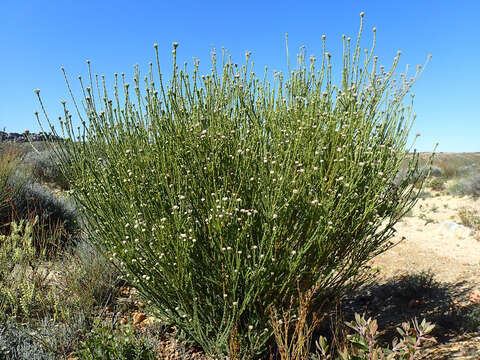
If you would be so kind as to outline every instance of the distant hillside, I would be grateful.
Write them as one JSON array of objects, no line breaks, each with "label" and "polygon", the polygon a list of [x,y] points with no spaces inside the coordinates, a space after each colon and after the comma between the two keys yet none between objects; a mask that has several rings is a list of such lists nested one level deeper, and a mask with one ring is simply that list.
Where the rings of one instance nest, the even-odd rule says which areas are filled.
[{"label": "distant hillside", "polygon": [[52,140],[60,140],[60,138],[48,133],[43,132],[37,133],[31,133],[27,131],[20,133],[0,131],[0,142],[16,142],[16,143],[44,141],[45,139]]}]

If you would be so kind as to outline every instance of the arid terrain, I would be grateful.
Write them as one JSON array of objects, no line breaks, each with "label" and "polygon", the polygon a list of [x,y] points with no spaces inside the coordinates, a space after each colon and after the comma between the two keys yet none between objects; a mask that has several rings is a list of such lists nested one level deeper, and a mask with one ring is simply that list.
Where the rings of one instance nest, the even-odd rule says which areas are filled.
[{"label": "arid terrain", "polygon": [[474,328],[464,333],[458,331],[459,324],[463,321],[462,314],[474,313],[478,314],[480,310],[480,231],[462,224],[463,220],[459,215],[465,209],[478,214],[480,210],[480,201],[469,196],[448,196],[444,192],[428,191],[428,196],[420,199],[412,211],[396,225],[397,233],[394,239],[398,244],[370,262],[375,275],[375,285],[368,289],[366,297],[362,299],[365,304],[364,309],[379,320],[380,327],[390,325],[395,326],[416,316],[437,323],[435,332],[438,342],[425,350],[424,359],[480,359],[480,323],[473,324]]},{"label": "arid terrain", "polygon": [[[76,236],[63,227],[74,215],[62,177],[47,150],[43,150],[40,144],[36,145],[40,152],[34,154],[26,144],[17,144],[15,156],[22,158],[23,163],[28,164],[25,196],[36,199],[38,206],[50,206],[56,210],[49,215],[54,227],[46,228],[42,244],[52,252],[50,258],[31,259],[24,248],[25,274],[17,264],[10,270],[11,255],[7,247],[0,252],[4,279],[17,279],[3,282],[1,290],[8,296],[2,305],[4,314],[16,314],[7,319],[0,331],[0,358],[31,359],[34,353],[37,358],[78,360],[92,357],[80,357],[78,349],[96,348],[124,350],[136,346],[144,351],[145,359],[151,359],[147,353],[153,349],[163,359],[210,359],[197,347],[192,347],[182,342],[177,330],[154,317],[145,300],[140,298],[132,287],[118,279],[119,274],[100,254],[85,246],[76,246],[73,252],[55,253],[64,242]],[[329,322],[338,327],[346,321],[352,321],[356,312],[378,320],[379,346],[390,346],[394,338],[399,337],[396,329],[404,322],[424,319],[436,325],[431,335],[436,338],[436,343],[426,344],[422,349],[423,359],[442,360],[455,359],[480,360],[480,166],[480,153],[466,154],[438,154],[415,207],[396,224],[395,246],[370,261],[366,283],[341,301],[336,318],[331,313],[330,320],[322,324],[319,331],[328,337],[333,333],[327,328]],[[40,211],[18,215],[31,220]],[[17,357],[7,352],[16,345]],[[430,154],[421,154],[423,162]],[[110,336],[114,328],[117,335]]]}]

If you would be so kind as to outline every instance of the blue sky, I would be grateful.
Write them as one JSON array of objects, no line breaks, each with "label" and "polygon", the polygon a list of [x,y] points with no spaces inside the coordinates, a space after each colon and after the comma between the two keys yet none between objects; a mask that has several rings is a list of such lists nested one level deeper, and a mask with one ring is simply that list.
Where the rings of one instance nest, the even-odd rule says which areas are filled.
[{"label": "blue sky", "polygon": [[64,66],[71,79],[76,84],[76,75],[87,75],[86,59],[91,59],[95,73],[104,74],[110,81],[114,72],[132,74],[134,65],[138,63],[141,70],[146,70],[149,61],[154,61],[153,43],[159,43],[162,69],[168,79],[171,66],[172,42],[179,42],[178,55],[180,62],[188,61],[190,70],[193,57],[200,59],[200,68],[204,74],[209,70],[211,49],[215,47],[220,55],[222,46],[228,50],[234,61],[243,65],[246,51],[251,51],[258,75],[267,64],[270,70],[286,70],[285,33],[289,36],[290,61],[295,63],[295,55],[303,44],[308,54],[321,55],[322,35],[327,35],[327,49],[333,56],[335,70],[340,71],[341,34],[356,38],[361,11],[365,12],[364,24],[365,29],[361,44],[368,49],[371,44],[373,27],[377,28],[376,56],[388,69],[398,49],[402,51],[399,73],[409,63],[412,75],[416,65],[424,63],[428,54],[433,56],[421,78],[414,86],[416,122],[412,131],[422,133],[415,146],[420,151],[431,151],[438,141],[438,151],[467,152],[480,151],[480,94],[479,90],[480,30],[478,23],[480,2],[471,0],[448,1],[444,0],[402,1],[371,0],[303,1],[187,1],[175,3],[171,1],[82,0],[0,0],[0,131],[5,127],[8,132],[39,131],[33,112],[39,108],[33,89],[39,88],[51,119],[62,114],[60,100],[68,100],[66,87],[60,67]]}]

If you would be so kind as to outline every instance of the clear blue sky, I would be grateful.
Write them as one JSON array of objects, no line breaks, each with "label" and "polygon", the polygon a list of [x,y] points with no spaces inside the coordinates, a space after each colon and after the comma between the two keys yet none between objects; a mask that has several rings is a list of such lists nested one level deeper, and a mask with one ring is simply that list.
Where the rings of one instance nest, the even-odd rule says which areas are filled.
[{"label": "clear blue sky", "polygon": [[257,74],[262,74],[265,64],[272,70],[286,70],[285,33],[289,34],[290,61],[294,63],[299,47],[305,44],[308,54],[321,55],[321,34],[327,35],[327,50],[334,55],[334,70],[340,71],[338,65],[341,54],[341,34],[356,38],[361,11],[365,12],[365,29],[362,45],[369,48],[372,39],[371,28],[377,27],[376,54],[387,69],[399,49],[403,51],[399,71],[410,63],[412,75],[416,64],[423,64],[428,54],[433,56],[422,77],[413,88],[416,98],[414,109],[418,117],[412,131],[422,133],[416,144],[418,151],[430,151],[438,141],[438,151],[452,152],[480,151],[480,94],[479,90],[480,30],[478,18],[480,2],[473,0],[424,0],[388,1],[384,0],[288,1],[185,1],[176,3],[172,1],[94,0],[0,0],[0,131],[4,126],[9,132],[39,131],[33,112],[39,109],[33,90],[39,87],[51,119],[62,115],[60,99],[68,100],[67,91],[60,69],[63,65],[76,85],[76,75],[87,75],[86,59],[91,59],[95,71],[111,80],[114,72],[124,72],[131,77],[135,63],[145,70],[149,61],[154,61],[153,43],[159,43],[161,63],[167,77],[171,66],[171,44],[175,41],[180,43],[178,50],[180,62],[188,61],[190,70],[193,57],[199,58],[202,72],[208,73],[212,46],[220,55],[222,46],[228,49],[234,61],[243,64],[245,51],[251,51]]}]

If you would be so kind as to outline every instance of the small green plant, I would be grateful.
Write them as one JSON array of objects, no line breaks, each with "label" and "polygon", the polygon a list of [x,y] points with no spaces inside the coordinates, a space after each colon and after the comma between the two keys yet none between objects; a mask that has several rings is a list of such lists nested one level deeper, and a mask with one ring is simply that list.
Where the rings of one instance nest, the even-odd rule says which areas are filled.
[{"label": "small green plant", "polygon": [[480,214],[475,209],[463,208],[458,211],[458,215],[460,219],[462,224],[466,226],[471,228],[476,231],[480,231]]},{"label": "small green plant", "polygon": [[425,221],[425,224],[423,225],[427,225],[431,223],[436,223],[436,220],[428,216],[424,213],[420,213],[418,216],[418,218]]},{"label": "small green plant", "polygon": [[20,190],[15,193],[10,199],[9,208],[9,218],[16,221],[27,220],[33,221],[37,217],[32,235],[37,252],[46,250],[49,257],[54,257],[61,251],[73,243],[75,235],[78,230],[77,221],[77,209],[71,199],[64,197],[59,197],[46,187],[34,182],[27,178],[24,181]]},{"label": "small green plant", "polygon": [[[376,320],[370,318],[365,320],[364,316],[355,313],[355,321],[347,323],[350,328],[355,331],[355,334],[347,336],[347,343],[343,349],[338,352],[337,360],[368,360],[372,359],[395,360],[409,360],[414,359],[418,356],[421,345],[425,342],[437,342],[429,335],[435,326],[429,323],[424,320],[419,324],[416,319],[413,322],[413,326],[407,322],[403,323],[401,327],[397,328],[398,333],[403,337],[399,340],[394,338],[391,348],[384,348],[377,343],[378,325]],[[323,336],[316,342],[317,350],[317,354],[311,360],[324,360],[333,359],[333,354],[329,354],[327,342]]]},{"label": "small green plant", "polygon": [[431,180],[430,179],[429,186],[430,188],[435,191],[441,191],[445,190],[445,179],[440,177],[436,177]]},{"label": "small green plant", "polygon": [[[167,87],[163,84],[157,45],[156,50],[159,82],[155,83],[153,63],[147,76],[144,91],[140,90],[141,77],[137,68],[131,87],[123,75],[115,75],[114,98],[110,100],[105,83],[95,82],[89,63],[90,84],[84,90],[84,113],[79,133],[65,102],[61,126],[63,142],[54,148],[63,173],[72,175],[71,194],[80,206],[89,236],[145,299],[149,300],[159,317],[175,325],[209,355],[228,355],[233,334],[245,360],[264,352],[274,333],[269,325],[269,308],[285,309],[296,291],[298,277],[303,293],[319,282],[320,289],[312,299],[312,307],[329,306],[332,298],[345,292],[361,279],[361,268],[374,256],[390,248],[395,224],[415,204],[424,179],[419,179],[417,154],[410,155],[407,143],[412,120],[411,107],[402,102],[422,69],[419,65],[414,80],[393,81],[400,53],[389,70],[380,67],[372,49],[364,55],[359,45],[362,24],[356,44],[345,36],[341,85],[332,84],[331,55],[324,49],[319,70],[312,56],[307,70],[305,50],[299,54],[297,68],[288,70],[288,79],[281,73],[274,73],[273,85],[257,79],[246,53],[246,64],[240,67],[224,52],[219,75],[216,56],[213,52],[211,74],[200,75],[198,61],[191,76],[176,63],[178,43],[173,43],[173,78]],[[404,178],[395,181],[401,167],[406,167]]]},{"label": "small green plant", "polygon": [[94,360],[98,359],[113,360],[155,360],[156,356],[153,350],[153,345],[148,343],[144,338],[135,333],[134,329],[129,324],[121,327],[112,329],[110,326],[104,326],[100,325],[93,328],[86,340],[82,342],[81,347],[75,354],[80,360]]},{"label": "small green plant", "polygon": [[12,221],[10,235],[0,235],[0,310],[1,308],[0,317],[4,317],[8,314],[19,317],[28,318],[38,311],[42,311],[42,298],[38,295],[46,285],[46,273],[40,269],[40,263],[37,257],[36,251],[33,245],[32,231],[34,224],[24,221],[17,223]]}]

